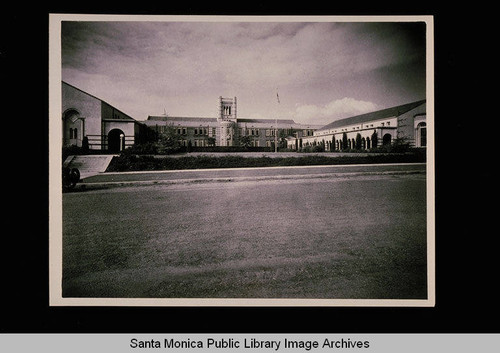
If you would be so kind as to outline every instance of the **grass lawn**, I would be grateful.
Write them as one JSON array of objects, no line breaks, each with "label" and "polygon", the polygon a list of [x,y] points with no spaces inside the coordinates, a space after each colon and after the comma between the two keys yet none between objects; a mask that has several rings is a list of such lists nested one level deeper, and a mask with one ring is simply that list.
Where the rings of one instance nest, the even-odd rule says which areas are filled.
[{"label": "grass lawn", "polygon": [[63,195],[63,297],[248,298],[287,298],[426,299],[426,225],[425,176],[408,177],[378,176],[321,181],[240,182],[220,185],[158,186],[135,187]]}]

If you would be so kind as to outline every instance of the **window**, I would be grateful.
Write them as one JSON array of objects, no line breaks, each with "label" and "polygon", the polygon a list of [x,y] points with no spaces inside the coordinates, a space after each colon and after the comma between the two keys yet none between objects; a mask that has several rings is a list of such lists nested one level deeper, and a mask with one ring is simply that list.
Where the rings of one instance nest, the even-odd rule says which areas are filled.
[{"label": "window", "polygon": [[427,138],[426,133],[426,123],[424,122],[420,122],[417,126],[416,142],[416,146],[419,147],[426,147]]}]

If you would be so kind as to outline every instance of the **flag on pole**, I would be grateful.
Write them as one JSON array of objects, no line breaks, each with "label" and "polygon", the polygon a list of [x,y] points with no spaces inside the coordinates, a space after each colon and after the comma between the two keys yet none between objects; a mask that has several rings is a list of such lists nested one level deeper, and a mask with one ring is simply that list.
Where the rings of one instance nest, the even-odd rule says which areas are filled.
[{"label": "flag on pole", "polygon": [[278,91],[277,94],[277,102],[280,103]]}]

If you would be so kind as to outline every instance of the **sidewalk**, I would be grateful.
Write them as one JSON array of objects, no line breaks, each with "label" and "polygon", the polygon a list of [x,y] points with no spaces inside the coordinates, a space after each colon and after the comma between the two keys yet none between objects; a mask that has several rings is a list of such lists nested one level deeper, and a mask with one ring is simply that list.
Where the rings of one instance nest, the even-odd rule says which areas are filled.
[{"label": "sidewalk", "polygon": [[98,189],[137,185],[150,185],[159,184],[164,185],[198,183],[235,182],[248,181],[285,180],[331,178],[376,175],[393,175],[426,174],[426,163],[411,164],[383,164],[361,165],[336,165],[273,167],[251,168],[211,169],[200,169],[161,171],[151,171],[111,173],[101,173],[83,179],[76,185],[75,190],[90,189]]}]

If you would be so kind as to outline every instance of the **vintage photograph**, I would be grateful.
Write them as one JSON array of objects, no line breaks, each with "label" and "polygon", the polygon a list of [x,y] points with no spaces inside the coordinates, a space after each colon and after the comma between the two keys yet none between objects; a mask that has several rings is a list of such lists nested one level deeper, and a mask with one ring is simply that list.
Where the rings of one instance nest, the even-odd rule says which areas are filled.
[{"label": "vintage photograph", "polygon": [[80,15],[54,14],[50,16],[49,50],[50,234],[50,305],[237,305],[434,306],[433,71],[432,16],[333,17]]}]

